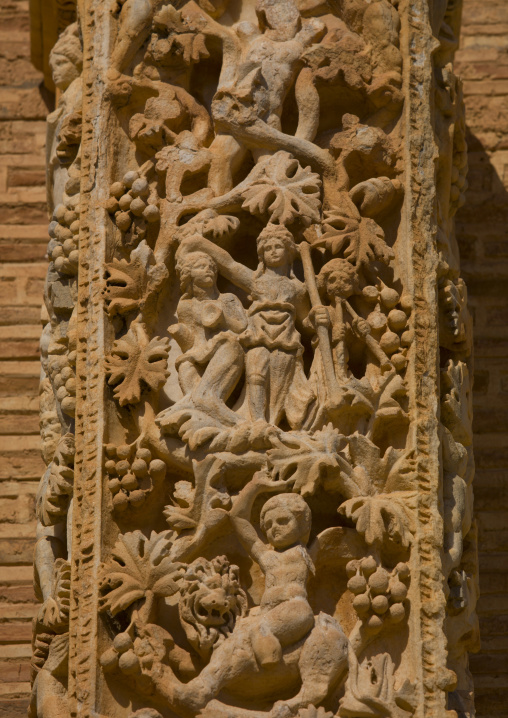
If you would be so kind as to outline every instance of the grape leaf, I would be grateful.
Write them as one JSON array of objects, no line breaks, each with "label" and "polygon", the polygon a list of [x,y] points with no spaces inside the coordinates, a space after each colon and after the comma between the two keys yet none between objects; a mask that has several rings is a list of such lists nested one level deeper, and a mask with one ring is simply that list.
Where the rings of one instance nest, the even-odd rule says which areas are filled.
[{"label": "grape leaf", "polygon": [[327,213],[324,225],[325,232],[315,244],[327,248],[334,254],[342,252],[342,256],[358,267],[377,261],[388,264],[394,255],[393,250],[386,244],[383,230],[373,219],[362,217],[358,219],[344,216],[340,212],[332,211]]},{"label": "grape leaf", "polygon": [[314,494],[318,486],[322,484],[328,489],[337,489],[346,494],[343,483],[347,483],[351,468],[342,451],[345,445],[344,437],[329,425],[311,437],[302,435],[280,442],[278,447],[271,449],[267,452],[270,467],[278,478],[283,481],[290,479],[294,480],[293,490],[305,497]]},{"label": "grape leaf", "polygon": [[143,298],[148,281],[151,268],[155,265],[154,253],[143,240],[138,247],[131,252],[130,261],[123,259],[115,259],[106,265],[106,287],[104,291],[107,309],[110,316],[117,314],[125,314],[138,308]]},{"label": "grape leaf", "polygon": [[153,391],[158,391],[164,383],[169,373],[167,366],[169,339],[156,337],[149,341],[141,324],[133,322],[127,334],[115,342],[110,356],[106,357],[106,371],[110,378],[108,383],[114,387],[114,396],[121,406],[139,403],[143,386]]},{"label": "grape leaf", "polygon": [[140,530],[120,535],[108,561],[102,565],[102,575],[100,583],[100,591],[99,608],[100,612],[109,611],[113,616],[126,609],[136,601],[145,597],[149,590],[156,596],[167,597],[174,595],[179,590],[178,583],[184,571],[182,564],[173,562],[169,557],[171,542],[169,536],[170,532],[152,533],[148,539]]},{"label": "grape leaf", "polygon": [[339,507],[338,512],[356,523],[356,529],[364,538],[368,545],[376,544],[381,545],[388,540],[407,548],[411,541],[415,529],[414,512],[416,496],[416,492],[399,492],[391,494],[357,497],[348,500]]},{"label": "grape leaf", "polygon": [[321,202],[320,198],[321,182],[319,175],[311,171],[309,167],[303,168],[298,161],[287,152],[280,151],[266,160],[262,170],[242,192],[243,203],[242,208],[247,210],[252,214],[263,217],[268,216],[268,221],[274,224],[289,225],[297,218],[306,226],[319,221]]}]

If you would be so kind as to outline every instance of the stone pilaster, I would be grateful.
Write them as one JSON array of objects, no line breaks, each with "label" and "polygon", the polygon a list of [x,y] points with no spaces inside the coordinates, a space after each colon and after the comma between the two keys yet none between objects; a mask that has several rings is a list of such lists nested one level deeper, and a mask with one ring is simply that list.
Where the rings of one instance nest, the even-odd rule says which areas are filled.
[{"label": "stone pilaster", "polygon": [[38,568],[43,603],[35,630],[37,658],[33,715],[126,718],[340,718],[474,715],[466,652],[474,649],[476,584],[470,411],[471,329],[455,243],[453,218],[465,187],[464,122],[460,84],[451,71],[460,14],[455,4],[350,0],[339,4],[288,0],[167,2],[127,0],[111,8],[98,0],[85,0],[52,55],[62,94],[51,128],[49,195],[52,207],[45,369],[59,421],[53,437],[55,455],[40,486],[39,519],[44,536]]}]

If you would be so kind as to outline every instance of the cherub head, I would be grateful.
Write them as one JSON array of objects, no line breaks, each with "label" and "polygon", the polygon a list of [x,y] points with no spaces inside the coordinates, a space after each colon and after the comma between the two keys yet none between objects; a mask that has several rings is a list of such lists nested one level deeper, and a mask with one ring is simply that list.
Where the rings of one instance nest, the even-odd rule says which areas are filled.
[{"label": "cherub head", "polygon": [[317,278],[317,285],[321,295],[327,297],[332,301],[336,298],[346,299],[352,296],[356,292],[357,286],[357,278],[355,268],[346,259],[332,259],[323,266]]},{"label": "cherub head", "polygon": [[298,255],[298,249],[291,232],[285,226],[281,225],[268,224],[259,235],[257,239],[257,251],[260,264],[264,267],[268,267],[272,268],[281,267],[285,265],[290,266]]},{"label": "cherub head", "polygon": [[81,73],[83,65],[83,54],[78,25],[77,23],[73,23],[66,28],[60,36],[50,53],[49,62],[52,72],[53,80],[55,84],[61,91],[65,91],[70,85]]},{"label": "cherub head", "polygon": [[260,517],[260,525],[270,544],[277,549],[285,549],[297,543],[307,544],[310,532],[312,516],[310,508],[305,501],[299,494],[291,493],[284,493],[271,497],[264,505]]},{"label": "cherub head", "polygon": [[198,287],[205,290],[212,290],[215,288],[218,272],[216,263],[209,255],[204,252],[196,251],[177,255],[176,270],[179,278],[182,295],[186,298],[194,297],[194,288]]}]

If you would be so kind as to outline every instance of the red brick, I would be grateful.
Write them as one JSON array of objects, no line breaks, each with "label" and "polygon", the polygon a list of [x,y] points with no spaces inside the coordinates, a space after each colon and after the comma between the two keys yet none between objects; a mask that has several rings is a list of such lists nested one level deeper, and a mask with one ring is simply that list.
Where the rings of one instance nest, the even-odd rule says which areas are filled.
[{"label": "red brick", "polygon": [[33,560],[34,543],[33,539],[14,539],[0,539],[0,565],[12,565],[31,564]]},{"label": "red brick", "polygon": [[46,255],[46,246],[39,244],[11,244],[7,245],[3,244],[0,247],[0,262],[20,262],[41,261],[45,259]]},{"label": "red brick", "polygon": [[26,623],[20,623],[0,624],[0,643],[25,643],[31,641],[31,622]]},{"label": "red brick", "polygon": [[30,702],[29,698],[18,698],[20,699],[0,700],[0,718],[26,718],[28,707]]},{"label": "red brick", "polygon": [[30,662],[26,661],[22,663],[18,662],[8,662],[2,661],[0,664],[0,683],[13,682],[23,682],[30,681]]},{"label": "red brick", "polygon": [[24,603],[31,602],[36,600],[32,583],[27,585],[6,586],[0,585],[0,602],[19,603]]},{"label": "red brick", "polygon": [[5,396],[11,396],[15,394],[37,393],[40,380],[36,377],[2,377],[0,373],[0,397]]},{"label": "red brick", "polygon": [[0,315],[0,326],[11,325],[28,325],[39,324],[41,315],[40,307],[12,306],[3,306]]},{"label": "red brick", "polygon": [[33,434],[39,434],[39,419],[38,415],[11,415],[4,416],[0,415],[0,435]]},{"label": "red brick", "polygon": [[0,343],[0,359],[35,359],[40,356],[39,343],[37,340],[28,340],[24,341],[5,341]]},{"label": "red brick", "polygon": [[7,176],[7,183],[8,187],[24,186],[27,187],[44,186],[45,182],[45,168],[39,168],[35,169],[27,168],[21,169],[9,169]]},{"label": "red brick", "polygon": [[34,450],[26,450],[22,452],[2,452],[2,460],[0,463],[0,480],[13,479],[21,480],[25,479],[34,480],[38,480],[44,471],[45,467],[44,463],[41,457],[40,451]]}]

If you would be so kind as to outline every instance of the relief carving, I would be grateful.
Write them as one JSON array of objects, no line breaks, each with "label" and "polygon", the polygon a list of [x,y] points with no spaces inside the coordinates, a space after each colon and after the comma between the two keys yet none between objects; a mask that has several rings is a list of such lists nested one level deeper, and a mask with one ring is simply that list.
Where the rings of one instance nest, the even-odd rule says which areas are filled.
[{"label": "relief carving", "polygon": [[75,451],[74,422],[76,407],[76,324],[75,305],[77,292],[80,168],[80,155],[83,51],[79,23],[67,23],[51,53],[49,60],[55,85],[60,93],[56,109],[47,118],[47,185],[48,207],[51,217],[47,255],[50,262],[45,286],[43,311],[44,327],[41,342],[41,365],[40,411],[41,431],[44,443],[43,455],[47,468],[41,480],[36,500],[37,540],[34,555],[35,591],[42,604],[34,623],[32,671],[33,687],[29,713],[33,718],[70,717],[68,698],[69,619],[71,574],[70,560]]},{"label": "relief carving", "polygon": [[[405,149],[413,136],[405,111],[412,99],[402,77],[417,67],[402,43],[409,10],[390,0],[331,2],[315,0],[180,0],[125,0],[107,8],[88,1],[55,47],[55,83],[64,90],[53,118],[49,182],[51,218],[42,389],[48,464],[37,502],[40,535],[35,562],[43,602],[35,633],[33,718],[101,715],[122,718],[349,718],[420,715],[429,694],[470,716],[465,626],[474,623],[474,604],[470,374],[471,322],[453,240],[453,217],[464,189],[464,137],[460,89],[445,51],[434,53],[438,113],[434,130],[440,151],[435,208],[438,228],[431,285],[440,307],[421,334],[422,305],[410,204],[419,191]],[[437,684],[421,683],[419,645],[428,597],[422,587],[426,559],[449,587],[438,596],[448,613],[435,620],[443,668],[446,658],[443,624],[453,645]],[[424,373],[414,346],[423,338],[443,354],[433,388],[441,398],[440,428],[420,419],[426,397],[417,386]],[[425,502],[422,431],[443,471],[431,511]],[[422,525],[444,522],[442,556],[421,551]],[[109,129],[108,146],[94,146],[97,116]]]},{"label": "relief carving", "polygon": [[442,453],[444,516],[444,558],[443,567],[448,592],[445,627],[448,639],[448,665],[457,677],[451,687],[448,705],[460,718],[475,716],[473,682],[468,666],[468,652],[476,652],[480,649],[478,620],[475,611],[479,590],[478,579],[476,528],[473,516],[473,492],[474,460],[472,450],[472,380],[473,368],[472,345],[472,321],[467,304],[467,290],[464,280],[459,276],[460,266],[453,217],[465,200],[467,164],[467,147],[465,133],[465,117],[461,82],[453,73],[451,61],[458,43],[460,5],[452,1],[444,4],[439,16],[440,28],[438,35],[440,45],[435,57],[435,95],[437,108],[435,134],[439,151],[437,208],[439,265],[439,317],[441,421],[440,429]]}]

